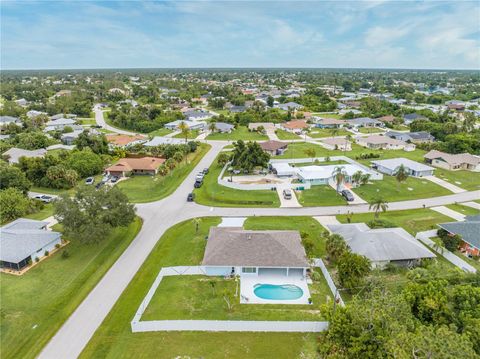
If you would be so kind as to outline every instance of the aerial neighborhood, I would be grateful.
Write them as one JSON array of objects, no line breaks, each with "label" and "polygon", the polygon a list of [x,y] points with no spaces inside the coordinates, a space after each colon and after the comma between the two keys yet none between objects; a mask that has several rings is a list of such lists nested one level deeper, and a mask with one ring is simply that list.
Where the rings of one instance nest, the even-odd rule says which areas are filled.
[{"label": "aerial neighborhood", "polygon": [[[326,71],[254,70],[129,70],[110,71],[6,72],[2,78],[0,110],[0,188],[2,308],[2,352],[7,357],[195,357],[274,358],[261,352],[271,344],[283,352],[278,357],[333,358],[339,333],[365,332],[379,323],[393,322],[390,335],[405,341],[398,357],[408,357],[416,344],[419,352],[444,350],[428,344],[440,337],[457,357],[472,358],[480,355],[478,331],[480,300],[478,277],[480,264],[480,80],[469,72],[408,72],[344,70],[340,75]],[[395,357],[381,354],[354,354],[352,338],[350,352],[338,358]],[[391,318],[394,306],[411,326]],[[236,348],[229,357],[226,342]],[[218,346],[222,354],[211,356]],[[431,354],[424,357],[456,357]]]}]

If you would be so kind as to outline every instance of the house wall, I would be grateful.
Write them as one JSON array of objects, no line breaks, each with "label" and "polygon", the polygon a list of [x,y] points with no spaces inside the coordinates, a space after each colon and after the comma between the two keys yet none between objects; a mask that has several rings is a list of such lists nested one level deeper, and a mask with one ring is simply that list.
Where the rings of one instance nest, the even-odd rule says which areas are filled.
[{"label": "house wall", "polygon": [[58,238],[52,241],[46,245],[35,252],[31,254],[32,261],[34,261],[37,257],[40,259],[45,256],[44,255],[45,251],[49,251],[51,253],[55,248],[56,244],[61,244],[61,237],[59,236]]},{"label": "house wall", "polygon": [[226,276],[231,274],[231,268],[233,267],[214,267],[206,266],[205,269],[206,275],[211,276]]}]

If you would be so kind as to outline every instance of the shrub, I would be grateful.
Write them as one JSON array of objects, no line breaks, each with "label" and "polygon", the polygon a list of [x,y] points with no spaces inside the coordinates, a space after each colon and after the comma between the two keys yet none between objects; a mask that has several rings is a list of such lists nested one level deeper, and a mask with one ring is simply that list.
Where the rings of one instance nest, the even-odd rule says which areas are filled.
[{"label": "shrub", "polygon": [[367,221],[367,225],[371,228],[392,228],[397,226],[393,223],[387,220],[381,219],[375,219],[368,222]]},{"label": "shrub", "polygon": [[60,248],[60,244],[58,242],[55,246],[56,249],[59,249]]},{"label": "shrub", "polygon": [[70,255],[68,251],[67,250],[65,250],[63,251],[62,252],[61,258],[63,259],[66,259],[70,257]]},{"label": "shrub", "polygon": [[35,262],[37,262],[38,263],[40,259],[37,257],[35,258]]},{"label": "shrub", "polygon": [[49,256],[49,251],[46,250],[44,253],[45,256]]}]

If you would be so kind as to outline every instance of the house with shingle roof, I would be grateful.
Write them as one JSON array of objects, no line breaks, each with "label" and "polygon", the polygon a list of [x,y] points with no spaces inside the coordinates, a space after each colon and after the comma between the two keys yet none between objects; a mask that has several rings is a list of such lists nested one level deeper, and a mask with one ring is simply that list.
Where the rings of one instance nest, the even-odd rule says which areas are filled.
[{"label": "house with shingle roof", "polygon": [[120,147],[122,148],[137,144],[139,144],[143,143],[147,141],[147,137],[140,135],[136,135],[114,134],[108,134],[107,133],[106,138],[110,145],[111,145],[115,147]]},{"label": "house with shingle roof", "polygon": [[392,159],[378,160],[372,161],[372,167],[383,173],[385,173],[391,176],[394,176],[402,165],[403,165],[407,172],[409,176],[415,177],[419,177],[432,176],[433,174],[434,168],[418,162],[405,158],[394,158]]},{"label": "house with shingle roof", "polygon": [[387,136],[394,139],[401,140],[406,142],[419,143],[423,143],[432,142],[436,139],[430,133],[425,131],[411,132],[403,132],[389,131],[385,133],[385,136]]},{"label": "house with shingle roof", "polygon": [[8,162],[11,163],[19,163],[20,158],[22,157],[31,158],[40,157],[44,157],[47,152],[47,149],[27,150],[13,147],[3,153],[2,156],[8,157]]},{"label": "house with shingle roof", "polygon": [[447,231],[451,235],[459,235],[464,243],[461,246],[460,250],[464,253],[471,256],[480,256],[480,214],[475,216],[466,216],[465,221],[444,223],[437,225],[441,228]]},{"label": "house with shingle roof", "polygon": [[348,140],[343,138],[333,137],[331,138],[325,138],[320,140],[324,147],[330,150],[352,151],[351,142]]},{"label": "house with shingle roof", "polygon": [[371,135],[369,136],[361,136],[356,138],[356,143],[364,147],[371,149],[379,149],[398,150],[411,151],[415,150],[416,146],[414,144],[405,142],[405,141],[394,139],[387,136],[379,135]]},{"label": "house with shingle roof", "polygon": [[271,140],[260,143],[261,148],[266,152],[273,156],[282,154],[287,148],[288,147],[288,143],[272,140]]},{"label": "house with shingle roof", "polygon": [[0,228],[0,265],[2,269],[6,269],[21,270],[32,262],[45,256],[45,252],[51,252],[55,249],[57,245],[61,245],[61,233],[47,230],[48,222],[20,218],[10,223],[5,225]]},{"label": "house with shingle roof", "polygon": [[387,228],[371,229],[364,223],[357,223],[353,224],[337,224],[327,225],[328,229],[333,233],[341,235],[352,252],[367,257],[370,261],[373,268],[384,268],[389,262],[404,267],[410,267],[419,264],[422,259],[437,257],[429,250],[402,228]]},{"label": "house with shingle roof", "polygon": [[139,175],[153,175],[157,174],[159,168],[166,160],[162,158],[152,157],[142,157],[140,158],[123,158],[118,161],[113,165],[109,167],[105,170],[109,175],[120,177],[124,177],[132,174]]},{"label": "house with shingle roof", "polygon": [[282,126],[285,130],[296,133],[300,133],[304,130],[308,128],[309,126],[305,120],[293,120],[282,124]]},{"label": "house with shingle roof", "polygon": [[207,275],[232,275],[232,274],[261,276],[263,274],[274,274],[286,276],[305,276],[306,270],[309,266],[305,250],[301,242],[299,231],[270,230],[266,231],[245,230],[235,227],[211,227],[202,263]]},{"label": "house with shingle roof", "polygon": [[433,166],[450,170],[468,170],[476,172],[480,172],[480,156],[472,155],[468,153],[458,154],[450,154],[443,152],[435,150],[431,150],[426,154],[424,156],[425,161]]}]

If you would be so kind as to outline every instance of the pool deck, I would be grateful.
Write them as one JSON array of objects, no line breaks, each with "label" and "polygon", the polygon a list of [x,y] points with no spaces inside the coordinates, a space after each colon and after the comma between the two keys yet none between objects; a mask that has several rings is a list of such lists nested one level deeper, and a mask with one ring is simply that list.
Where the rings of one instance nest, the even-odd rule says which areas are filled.
[{"label": "pool deck", "polygon": [[[243,304],[302,304],[300,305],[308,304],[308,300],[310,296],[308,285],[305,278],[297,276],[291,276],[259,275],[260,276],[252,275],[242,275],[240,281],[240,303]],[[294,285],[302,289],[303,294],[299,299],[283,300],[264,299],[257,297],[254,293],[254,286],[258,284],[287,285]]]}]

